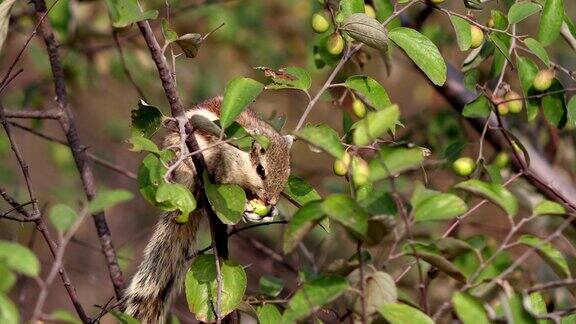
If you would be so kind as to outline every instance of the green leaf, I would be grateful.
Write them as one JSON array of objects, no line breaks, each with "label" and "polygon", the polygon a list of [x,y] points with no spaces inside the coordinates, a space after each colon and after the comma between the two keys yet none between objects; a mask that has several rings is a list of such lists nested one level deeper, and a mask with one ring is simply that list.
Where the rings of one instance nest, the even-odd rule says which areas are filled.
[{"label": "green leaf", "polygon": [[0,5],[0,50],[2,50],[4,44],[8,33],[9,27],[11,9],[13,6],[16,0],[4,0]]},{"label": "green leaf", "polygon": [[194,58],[198,55],[199,48],[204,38],[201,34],[195,33],[188,33],[178,37],[174,42],[179,46],[187,58]]},{"label": "green leaf", "polygon": [[237,77],[228,83],[225,90],[221,110],[220,123],[223,128],[226,128],[231,125],[238,116],[253,102],[263,89],[264,85],[254,80],[243,77]]},{"label": "green leaf", "polygon": [[353,141],[355,145],[362,146],[370,144],[377,138],[384,134],[385,132],[390,130],[395,126],[399,119],[400,115],[399,107],[397,105],[393,105],[378,111],[368,113],[364,118],[357,122],[353,134]]},{"label": "green leaf", "polygon": [[281,74],[274,73],[272,77],[272,81],[273,83],[266,85],[266,89],[286,89],[290,88],[294,89],[298,89],[306,91],[311,87],[311,78],[309,74],[305,69],[298,67],[291,67],[293,66],[280,70]]},{"label": "green leaf", "polygon": [[539,255],[553,268],[556,273],[562,277],[566,278],[571,276],[570,270],[568,264],[566,260],[560,251],[555,248],[551,243],[543,241],[539,238],[533,235],[522,235],[517,241],[523,244],[537,249]]},{"label": "green leaf", "polygon": [[20,324],[20,315],[16,306],[6,295],[0,293],[0,323],[7,324]]},{"label": "green leaf", "polygon": [[[531,314],[538,315],[547,315],[547,306],[542,296],[539,292],[535,292],[524,298],[524,304],[526,308]],[[540,324],[547,324],[547,320],[538,320],[537,323]]]},{"label": "green leaf", "polygon": [[567,125],[569,129],[574,129],[576,126],[576,96],[573,96],[570,100],[567,105],[567,111],[568,117]]},{"label": "green leaf", "polygon": [[470,180],[458,183],[455,187],[487,199],[500,207],[511,217],[517,214],[518,210],[518,203],[514,195],[501,185],[483,182],[475,179]]},{"label": "green leaf", "polygon": [[15,274],[8,269],[7,266],[2,263],[0,263],[0,293],[9,292],[16,282],[17,278]]},{"label": "green leaf", "polygon": [[452,304],[456,313],[463,324],[489,324],[490,322],[487,314],[485,309],[480,300],[473,296],[467,293],[463,292],[458,292],[452,296]]},{"label": "green leaf", "polygon": [[396,304],[384,304],[379,310],[380,314],[391,324],[404,324],[408,323],[413,324],[434,324],[433,320],[420,310],[405,304],[394,303]]},{"label": "green leaf", "polygon": [[133,136],[139,136],[148,138],[151,136],[161,127],[163,119],[165,118],[161,111],[156,107],[148,104],[144,101],[140,99],[137,109],[132,110],[131,115],[131,127]]},{"label": "green leaf", "polygon": [[[372,267],[368,267],[364,275],[365,285],[366,314],[370,315],[377,312],[380,306],[384,304],[397,302],[398,294],[394,279],[394,278],[387,273],[382,271],[377,271]],[[349,292],[346,296],[350,301],[353,311],[357,314],[362,314],[362,301],[356,292]],[[359,269],[356,269],[346,277],[351,286],[358,288],[360,288],[360,282],[361,278]]]},{"label": "green leaf", "polygon": [[117,310],[113,309],[109,312],[122,324],[140,324],[140,321],[133,317]]},{"label": "green leaf", "polygon": [[396,205],[392,197],[389,193],[384,190],[375,190],[370,184],[365,186],[361,187],[357,190],[357,200],[359,205],[369,213],[373,215],[391,215],[396,214]]},{"label": "green leaf", "polygon": [[479,0],[464,0],[464,4],[466,8],[474,10],[481,10],[483,9],[482,2]]},{"label": "green leaf", "polygon": [[501,173],[502,168],[499,167],[493,164],[485,164],[483,166],[487,173],[490,178],[491,182],[498,184],[502,184],[504,182]]},{"label": "green leaf", "polygon": [[420,147],[409,148],[400,146],[401,147],[382,147],[374,158],[369,162],[370,170],[370,177],[371,181],[376,181],[400,174],[405,171],[413,169],[420,168],[424,160],[424,150]]},{"label": "green leaf", "polygon": [[548,66],[550,65],[550,62],[549,57],[544,47],[536,40],[532,38],[526,38],[525,40],[524,38],[524,43],[542,62]]},{"label": "green leaf", "polygon": [[412,196],[410,199],[410,203],[412,206],[412,208],[416,208],[419,205],[424,201],[437,195],[441,194],[441,192],[434,190],[426,188],[422,183],[418,181],[415,186],[413,192]]},{"label": "green leaf", "polygon": [[354,91],[356,94],[361,96],[364,101],[377,110],[381,110],[386,108],[392,105],[392,104],[386,91],[377,81],[369,77],[360,75],[356,75],[348,78],[345,82],[346,87]]},{"label": "green leaf", "polygon": [[344,19],[345,19],[349,16],[354,13],[363,13],[365,12],[364,5],[364,0],[341,0],[340,3],[340,11],[342,14]]},{"label": "green leaf", "polygon": [[258,323],[263,324],[279,324],[282,320],[282,315],[276,306],[272,304],[264,304],[264,305],[258,308],[257,313],[258,319]]},{"label": "green leaf", "polygon": [[204,185],[206,194],[210,203],[218,217],[224,224],[233,225],[238,223],[242,219],[247,199],[245,191],[239,186],[235,184],[212,184],[206,172],[204,175]]},{"label": "green leaf", "polygon": [[494,44],[491,42],[484,42],[482,46],[478,48],[471,50],[469,55],[465,59],[463,62],[462,72],[466,72],[477,67],[494,53]]},{"label": "green leaf", "polygon": [[350,37],[373,48],[383,52],[387,51],[388,47],[388,40],[386,27],[384,26],[374,18],[370,17],[364,13],[354,13],[347,17],[341,27]]},{"label": "green leaf", "polygon": [[502,30],[506,30],[508,28],[509,24],[507,17],[500,11],[498,10],[491,10],[491,16],[492,20],[494,23],[494,29]]},{"label": "green leaf", "polygon": [[30,277],[35,277],[39,275],[40,271],[40,264],[35,254],[31,250],[24,246],[17,243],[0,240],[0,264],[4,264],[9,269]]},{"label": "green leaf", "polygon": [[[538,93],[533,87],[533,81],[539,70],[537,65],[529,59],[524,57],[518,56],[517,61],[518,74],[522,87],[524,97],[532,96]],[[540,99],[525,99],[526,105],[527,118],[529,122],[533,120],[537,117],[539,111],[540,105]]]},{"label": "green leaf", "polygon": [[309,203],[313,201],[320,200],[321,197],[314,188],[310,185],[303,179],[293,175],[290,175],[287,182],[286,186],[283,191],[290,199],[294,201],[298,204],[302,206]]},{"label": "green leaf", "polygon": [[233,122],[231,125],[226,128],[225,133],[227,139],[235,139],[230,143],[243,151],[248,152],[251,150],[253,142],[252,136],[237,122]]},{"label": "green leaf", "polygon": [[77,215],[75,211],[70,207],[64,204],[55,204],[50,210],[48,216],[51,222],[58,231],[62,233],[66,232],[74,223],[77,219]]},{"label": "green leaf", "polygon": [[468,207],[462,199],[455,195],[447,193],[441,193],[443,194],[436,195],[423,201],[414,208],[414,215],[415,221],[439,220],[450,219],[461,215],[467,211]]},{"label": "green leaf", "polygon": [[338,134],[335,130],[324,124],[320,124],[315,126],[311,125],[307,125],[296,133],[296,136],[304,140],[314,146],[325,151],[330,154],[337,159],[341,159],[345,151],[344,147],[341,142]]},{"label": "green leaf", "polygon": [[51,315],[50,314],[51,319],[56,320],[60,323],[75,324],[82,324],[82,321],[81,321],[74,315],[68,311],[64,309],[57,309],[53,311]]},{"label": "green leaf", "polygon": [[543,200],[536,205],[533,210],[533,215],[565,215],[566,211],[564,207],[558,203],[551,201],[547,200]]},{"label": "green leaf", "polygon": [[[190,311],[194,314],[197,320],[207,322],[211,322],[215,320],[215,310],[213,305],[216,305],[217,291],[217,275],[214,255],[205,254],[197,257],[186,274],[185,285],[185,289],[186,297]],[[247,278],[243,267],[229,260],[222,260],[220,267],[222,278],[222,293],[220,314],[222,317],[232,312],[241,302],[245,292],[247,284]]]},{"label": "green leaf", "polygon": [[486,118],[490,115],[492,104],[490,100],[484,95],[480,95],[475,99],[465,105],[463,110],[462,115],[467,118]]},{"label": "green leaf", "polygon": [[430,79],[435,85],[443,85],[446,79],[446,74],[447,68],[443,58],[438,49],[428,38],[413,29],[401,27],[390,30],[389,35],[389,39],[391,40],[406,52],[406,53],[414,62]]},{"label": "green leaf", "polygon": [[156,192],[155,198],[162,210],[171,211],[179,210],[179,215],[174,219],[178,223],[184,223],[188,221],[190,213],[196,209],[197,205],[195,198],[188,188],[181,184],[177,183],[161,183]]},{"label": "green leaf", "polygon": [[[160,160],[160,157],[153,154],[148,154],[143,160],[138,170],[138,185],[141,195],[150,203],[157,206],[156,197],[156,192],[160,184],[164,183],[164,176],[167,171],[167,169]],[[164,151],[161,153],[162,159],[166,164],[170,160],[171,152],[169,151]]]},{"label": "green leaf", "polygon": [[94,198],[89,204],[90,213],[94,214],[99,213],[103,211],[107,208],[109,208],[115,205],[133,199],[133,194],[129,191],[121,189],[117,189],[115,190],[101,190]]},{"label": "green leaf", "polygon": [[552,84],[548,91],[549,92],[556,92],[556,93],[545,96],[541,99],[542,101],[543,113],[546,120],[556,127],[560,129],[564,128],[567,122],[568,116],[564,93],[559,91],[564,91],[564,87],[556,78]]},{"label": "green leaf", "polygon": [[260,291],[264,294],[270,297],[276,297],[280,294],[284,287],[284,283],[282,279],[276,277],[264,275],[260,278],[259,283]]},{"label": "green leaf", "polygon": [[[394,12],[394,6],[390,0],[374,0],[372,2],[375,8],[378,21],[383,22],[391,16]],[[401,26],[401,22],[398,16],[390,21],[387,25],[388,28],[393,28]]]},{"label": "green leaf", "polygon": [[510,8],[508,12],[508,19],[510,24],[515,24],[523,20],[537,12],[541,10],[541,6],[537,4],[530,1],[521,1],[513,4]]},{"label": "green leaf", "polygon": [[476,92],[476,86],[478,82],[480,76],[480,72],[476,69],[472,69],[465,73],[464,77],[464,81],[465,87],[469,90],[473,92]]},{"label": "green leaf", "polygon": [[132,136],[128,141],[128,143],[132,144],[132,147],[128,149],[133,152],[138,152],[147,151],[158,154],[160,153],[160,151],[155,143],[148,139],[139,135],[135,135],[137,136]]},{"label": "green leaf", "polygon": [[435,245],[431,244],[427,244],[415,242],[411,244],[408,243],[403,246],[403,250],[405,254],[420,258],[435,267],[439,270],[445,273],[451,277],[461,282],[465,282],[466,280],[465,276],[460,270],[460,269],[442,255],[441,251]]},{"label": "green leaf", "polygon": [[312,201],[300,208],[289,221],[285,228],[283,244],[283,251],[287,254],[294,250],[301,241],[320,221],[325,215],[320,201]]},{"label": "green leaf", "polygon": [[170,43],[175,41],[178,37],[178,34],[173,30],[171,28],[167,19],[163,17],[162,22],[162,33],[166,42]]},{"label": "green leaf", "polygon": [[562,24],[563,20],[564,12],[564,0],[546,0],[544,5],[543,10],[541,17],[539,26],[540,26],[538,37],[543,46],[547,46],[554,42],[558,38]]},{"label": "green leaf", "polygon": [[158,10],[151,10],[143,12],[141,10],[137,0],[106,0],[106,2],[112,23],[113,27],[118,28],[126,27],[127,26],[140,21],[154,19],[158,16]]},{"label": "green leaf", "polygon": [[347,290],[348,286],[346,279],[338,276],[323,276],[304,283],[296,292],[290,300],[284,313],[282,319],[283,324],[293,323],[305,319],[315,311],[334,300]]},{"label": "green leaf", "polygon": [[489,35],[489,39],[494,43],[496,47],[505,58],[512,64],[512,60],[510,56],[509,49],[510,44],[503,38],[506,37],[501,35],[503,34],[496,33],[492,33]]},{"label": "green leaf", "polygon": [[458,16],[450,15],[450,20],[454,28],[456,35],[458,45],[461,51],[466,51],[470,48],[471,44],[471,27],[469,23],[464,19]]},{"label": "green leaf", "polygon": [[[490,79],[494,78],[495,80],[500,75],[503,69],[504,65],[507,60],[506,56],[502,54],[501,50],[498,49],[493,52],[493,58],[488,77]],[[502,48],[508,48],[510,41],[510,37],[506,35],[507,36],[501,36],[497,38],[503,42],[500,44]],[[489,43],[494,44],[491,40]]]},{"label": "green leaf", "polygon": [[322,204],[322,208],[325,214],[348,229],[352,234],[358,238],[360,238],[366,235],[368,231],[368,219],[369,215],[351,198],[344,194],[332,194],[325,199]]},{"label": "green leaf", "polygon": [[521,295],[515,293],[510,296],[506,294],[501,294],[501,298],[499,300],[507,323],[522,324],[534,324],[535,322],[534,318],[527,312],[523,305]]},{"label": "green leaf", "polygon": [[470,251],[474,251],[475,249],[468,242],[457,239],[450,237],[445,237],[436,242],[436,245],[444,257],[445,256],[447,259],[452,260],[461,255]]}]

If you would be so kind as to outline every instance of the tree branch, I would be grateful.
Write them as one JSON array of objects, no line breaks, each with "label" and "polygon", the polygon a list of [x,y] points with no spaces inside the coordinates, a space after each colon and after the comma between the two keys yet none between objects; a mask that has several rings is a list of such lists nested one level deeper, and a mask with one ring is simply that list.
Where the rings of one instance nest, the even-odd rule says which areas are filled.
[{"label": "tree branch", "polygon": [[[78,131],[72,111],[69,106],[64,70],[59,56],[58,49],[59,45],[55,37],[50,20],[42,18],[46,16],[47,10],[45,0],[34,0],[36,15],[39,22],[39,32],[43,39],[46,46],[52,71],[58,108],[63,115],[58,119],[62,128],[64,131],[75,162],[80,175],[84,191],[88,201],[90,201],[95,197],[97,192],[94,178],[87,154],[81,143]],[[92,215],[105,259],[106,259],[108,270],[115,292],[117,299],[121,299],[125,285],[112,242],[111,234],[103,212]]]}]

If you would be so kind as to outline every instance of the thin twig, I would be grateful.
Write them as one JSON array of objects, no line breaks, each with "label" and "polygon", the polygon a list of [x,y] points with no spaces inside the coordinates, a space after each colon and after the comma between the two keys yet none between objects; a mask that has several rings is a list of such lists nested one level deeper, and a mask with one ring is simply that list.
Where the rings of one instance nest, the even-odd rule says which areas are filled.
[{"label": "thin twig", "polygon": [[130,71],[128,67],[120,40],[118,36],[118,30],[112,27],[112,35],[114,43],[119,55],[122,68],[124,72],[130,83],[136,91],[141,99],[145,101],[148,101],[143,91],[136,82]]},{"label": "thin twig", "polygon": [[86,208],[80,214],[65,235],[62,235],[57,249],[54,262],[50,270],[48,275],[41,285],[41,289],[38,295],[37,301],[35,305],[32,317],[32,322],[36,322],[40,318],[44,304],[48,295],[48,289],[54,280],[56,275],[62,267],[64,254],[67,246],[70,240],[79,228],[88,212]]},{"label": "thin twig", "polygon": [[[137,176],[136,174],[110,162],[88,151],[86,153],[89,158],[97,164],[123,175],[130,179],[137,180]],[[26,131],[32,134],[47,140],[67,146],[67,142],[63,140],[39,132],[32,128],[10,121],[7,122],[11,125],[15,127]]]},{"label": "thin twig", "polygon": [[364,263],[364,259],[362,253],[362,242],[358,240],[357,247],[357,253],[359,260],[360,285],[360,289],[361,293],[360,295],[361,301],[361,324],[367,324],[367,307],[366,288]]}]

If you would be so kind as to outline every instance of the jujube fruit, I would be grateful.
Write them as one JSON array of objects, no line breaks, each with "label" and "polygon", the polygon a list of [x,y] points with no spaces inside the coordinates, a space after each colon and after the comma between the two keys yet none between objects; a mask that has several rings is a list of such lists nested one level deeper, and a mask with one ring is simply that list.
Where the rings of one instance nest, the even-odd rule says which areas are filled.
[{"label": "jujube fruit", "polygon": [[521,98],[522,98],[517,92],[510,90],[512,91],[507,92],[504,98],[507,102],[507,105],[510,112],[515,114],[521,112],[523,108],[523,102]]},{"label": "jujube fruit", "polygon": [[474,160],[468,157],[462,157],[454,161],[452,166],[455,173],[461,176],[468,176],[473,173],[476,168],[476,164]]},{"label": "jujube fruit", "polygon": [[473,25],[471,27],[471,48],[476,48],[482,45],[484,41],[484,33],[482,29],[477,26]]},{"label": "jujube fruit", "polygon": [[354,113],[358,118],[362,118],[366,116],[366,112],[367,112],[366,108],[364,104],[361,100],[357,99],[355,99],[352,104],[352,109]]},{"label": "jujube fruit", "polygon": [[365,7],[365,14],[370,17],[372,18],[376,18],[376,13],[375,8],[368,4],[365,4],[364,9]]},{"label": "jujube fruit", "polygon": [[358,187],[364,185],[369,181],[370,173],[370,169],[366,161],[358,157],[354,157],[352,161],[352,178],[354,185]]},{"label": "jujube fruit", "polygon": [[336,32],[329,37],[327,44],[327,50],[330,54],[334,55],[338,55],[341,54],[344,48],[345,44],[345,42],[343,38],[340,34]]},{"label": "jujube fruit", "polygon": [[320,33],[326,32],[329,29],[330,25],[330,21],[327,13],[325,12],[318,12],[313,14],[311,22],[313,28],[315,32]]},{"label": "jujube fruit", "polygon": [[555,76],[553,71],[548,69],[546,69],[539,71],[539,72],[534,79],[533,84],[534,88],[539,91],[545,91],[549,89],[552,84],[554,77]]}]

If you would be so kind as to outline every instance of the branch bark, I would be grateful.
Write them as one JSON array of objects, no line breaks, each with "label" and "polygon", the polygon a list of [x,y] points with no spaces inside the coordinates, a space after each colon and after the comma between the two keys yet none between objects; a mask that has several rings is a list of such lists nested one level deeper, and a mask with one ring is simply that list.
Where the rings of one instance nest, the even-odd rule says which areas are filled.
[{"label": "branch bark", "polygon": [[[68,95],[66,87],[65,75],[58,51],[59,45],[55,37],[52,26],[49,19],[43,19],[47,12],[45,0],[35,0],[36,17],[39,21],[39,32],[43,39],[46,46],[52,71],[58,108],[62,115],[58,120],[64,132],[82,181],[83,189],[89,202],[95,197],[97,192],[94,177],[86,151],[81,143],[78,131],[73,113],[68,103]],[[108,270],[115,292],[116,298],[120,301],[125,286],[121,271],[117,261],[117,255],[112,243],[111,234],[103,212],[92,215],[105,259],[106,259]]]}]

